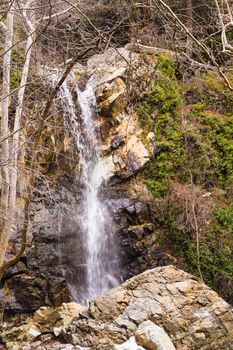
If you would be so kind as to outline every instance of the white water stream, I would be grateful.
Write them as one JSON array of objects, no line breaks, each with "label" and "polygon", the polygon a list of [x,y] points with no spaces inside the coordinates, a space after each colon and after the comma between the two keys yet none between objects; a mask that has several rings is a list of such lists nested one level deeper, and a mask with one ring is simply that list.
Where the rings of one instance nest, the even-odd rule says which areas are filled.
[{"label": "white water stream", "polygon": [[[82,213],[77,218],[79,225],[79,229],[77,235],[81,236],[82,246],[85,262],[81,265],[85,267],[81,271],[84,275],[82,280],[83,286],[80,286],[82,290],[81,294],[74,291],[74,286],[72,286],[73,293],[79,303],[86,304],[95,297],[101,295],[107,290],[119,284],[115,276],[117,268],[117,257],[111,217],[104,197],[103,182],[103,176],[104,170],[99,166],[100,156],[100,148],[101,144],[96,125],[96,101],[94,92],[92,87],[91,80],[87,83],[86,89],[82,91],[78,88],[74,78],[70,77],[71,86],[76,92],[78,101],[81,111],[80,115],[77,114],[77,110],[71,90],[69,87],[69,81],[65,81],[61,87],[58,94],[60,105],[62,108],[66,124],[71,130],[79,155],[80,171],[78,183],[81,189],[82,199],[79,205]],[[78,270],[80,261],[78,256],[76,256],[77,268]]]}]

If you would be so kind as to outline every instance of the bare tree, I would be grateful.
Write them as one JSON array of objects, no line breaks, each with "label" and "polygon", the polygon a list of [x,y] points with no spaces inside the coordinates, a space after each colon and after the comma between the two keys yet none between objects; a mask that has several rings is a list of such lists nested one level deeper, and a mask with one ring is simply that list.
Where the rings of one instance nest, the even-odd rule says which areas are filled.
[{"label": "bare tree", "polygon": [[[7,245],[11,236],[12,226],[14,222],[15,214],[17,184],[18,162],[20,134],[20,124],[22,116],[25,91],[26,86],[28,78],[29,69],[32,49],[33,47],[33,41],[35,30],[33,22],[29,19],[26,12],[23,9],[21,12],[26,25],[26,29],[28,36],[25,53],[25,58],[24,65],[22,71],[22,76],[18,92],[17,102],[17,106],[14,118],[13,138],[10,152],[7,153],[8,159],[6,166],[8,174],[8,180],[6,183],[9,188],[9,196],[2,195],[2,197],[5,201],[5,206],[7,213],[8,218],[5,222],[3,228],[1,239],[0,262],[0,266],[3,265],[4,258],[6,251]],[[5,133],[2,133],[2,138],[6,137],[4,142],[8,142],[9,125],[8,125],[7,121],[4,129]],[[32,4],[33,3],[29,0],[24,3],[24,6],[29,9]],[[9,94],[9,89],[10,83],[8,80],[8,89],[7,93]],[[9,11],[8,14],[10,15],[12,11]],[[9,70],[10,68],[10,61],[9,63]],[[11,36],[11,38],[13,34],[13,30]],[[12,39],[10,44],[12,45]]]},{"label": "bare tree", "polygon": [[[9,131],[8,127],[9,119],[9,104],[10,82],[10,77],[11,57],[13,38],[14,11],[12,5],[7,14],[7,20],[5,36],[5,45],[4,50],[5,50],[3,66],[2,106],[1,108],[2,112],[1,123],[1,130],[2,152],[2,163],[1,172],[2,182],[1,205],[3,213],[3,220],[9,223],[10,219],[7,212],[8,208],[9,192],[9,146],[8,135]],[[3,263],[7,244],[8,243],[9,235],[5,230],[3,230],[0,237],[0,244],[1,248],[0,259],[0,267]]]},{"label": "bare tree", "polygon": [[230,43],[227,37],[227,31],[233,28],[233,12],[231,8],[230,4],[228,0],[223,1],[224,5],[221,11],[220,1],[216,0],[214,0],[215,2],[218,14],[219,21],[221,34],[222,50],[224,53],[233,54],[233,44]]},{"label": "bare tree", "polygon": [[[222,66],[218,56],[221,54],[220,50],[213,50],[211,45],[206,44],[208,38],[209,39],[221,32],[222,43],[223,47],[223,53],[226,52],[230,55],[232,53],[231,48],[231,44],[227,41],[226,34],[226,29],[232,26],[232,12],[229,4],[227,0],[224,1],[226,9],[222,12],[219,5],[218,1],[216,0],[215,1],[216,6],[215,10],[215,14],[217,12],[220,19],[217,34],[215,32],[210,35],[199,37],[198,32],[194,34],[193,24],[191,27],[191,19],[187,26],[186,21],[183,21],[180,17],[166,1],[160,0],[152,0],[151,3],[150,8],[152,12],[156,13],[159,11],[164,18],[166,18],[170,25],[172,32],[172,27],[175,25],[179,26],[180,31],[184,33],[186,38],[188,37],[189,47],[191,47],[190,44],[192,41],[192,54],[194,54],[194,46],[195,48],[195,54],[200,57],[203,63],[207,59],[210,64],[214,66],[218,73],[224,81],[227,87],[233,92],[233,87],[230,81],[225,73],[226,71],[226,67]],[[182,52],[183,54],[188,51],[182,49],[184,42],[183,44],[181,39],[178,44],[178,52]],[[140,8],[142,8],[146,5],[140,2],[135,5]],[[223,18],[227,18],[227,22],[228,23],[224,24]],[[174,31],[177,30],[175,26]],[[199,28],[199,32],[201,32],[200,27]],[[192,13],[192,19],[193,17],[193,11]],[[203,30],[204,34],[205,32],[204,28]]]},{"label": "bare tree", "polygon": [[[192,0],[187,0],[187,27],[190,33],[193,34],[193,11]],[[191,37],[188,34],[187,37],[187,41],[186,54],[190,57],[192,57],[193,46],[193,42]]]}]

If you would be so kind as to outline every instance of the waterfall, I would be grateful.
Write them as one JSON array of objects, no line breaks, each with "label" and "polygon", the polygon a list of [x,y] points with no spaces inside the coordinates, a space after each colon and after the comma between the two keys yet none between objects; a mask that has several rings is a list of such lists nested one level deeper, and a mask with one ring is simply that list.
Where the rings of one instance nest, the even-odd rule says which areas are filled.
[{"label": "waterfall", "polygon": [[99,141],[98,134],[95,129],[95,118],[96,101],[93,89],[90,80],[85,90],[82,93],[77,87],[77,94],[81,110],[81,117],[84,136],[80,143],[80,138],[77,138],[78,148],[80,147],[82,155],[81,174],[81,181],[83,185],[83,202],[84,214],[82,222],[83,231],[86,237],[86,255],[87,263],[86,276],[87,290],[86,299],[90,300],[106,291],[117,284],[117,280],[113,276],[113,269],[112,262],[114,262],[114,252],[112,244],[114,239],[111,234],[112,227],[111,222],[111,218],[106,205],[101,195],[101,188],[103,176],[103,169],[97,165],[100,159],[99,148]]},{"label": "waterfall", "polygon": [[[86,88],[83,92],[78,88],[75,82],[75,78],[71,76],[68,81],[64,82],[59,91],[58,96],[59,103],[62,109],[66,124],[70,129],[73,137],[75,141],[75,145],[79,153],[79,158],[80,172],[78,178],[78,185],[81,189],[81,200],[79,204],[79,215],[77,215],[79,241],[82,241],[82,248],[84,255],[84,261],[80,263],[79,256],[73,257],[76,263],[77,270],[82,274],[81,285],[76,287],[73,280],[71,284],[71,288],[76,301],[83,304],[87,304],[92,299],[102,294],[109,289],[119,284],[118,280],[115,276],[117,269],[117,258],[112,221],[104,194],[103,173],[104,169],[100,165],[101,154],[100,153],[101,143],[98,131],[96,116],[96,100],[91,80],[87,84]],[[76,92],[78,101],[81,111],[78,115],[75,101],[69,83]],[[83,266],[80,272],[79,266]],[[80,291],[76,291],[78,287]]]}]

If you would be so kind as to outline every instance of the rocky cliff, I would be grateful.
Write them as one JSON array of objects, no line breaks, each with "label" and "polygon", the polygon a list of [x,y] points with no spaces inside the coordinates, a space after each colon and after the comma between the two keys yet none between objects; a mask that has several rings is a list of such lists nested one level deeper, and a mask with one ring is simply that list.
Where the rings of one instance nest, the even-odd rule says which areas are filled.
[{"label": "rocky cliff", "polygon": [[[122,267],[124,278],[135,273],[128,265],[136,259],[142,249],[139,242],[145,234],[153,232],[153,226],[150,222],[150,195],[139,174],[145,163],[149,160],[150,154],[140,137],[142,133],[138,118],[130,106],[127,89],[128,69],[129,62],[136,67],[136,71],[141,80],[146,70],[139,67],[142,62],[140,56],[124,49],[116,51],[111,49],[104,54],[95,56],[88,61],[86,66],[75,66],[74,71],[81,88],[85,84],[86,78],[92,76],[95,91],[98,103],[99,127],[103,142],[102,151],[103,156],[100,166],[105,168],[105,178],[108,203],[113,215],[119,241],[123,240],[122,259],[123,263]],[[41,163],[46,165],[47,176],[52,179],[52,190],[47,194],[42,182],[36,190],[30,206],[30,216],[31,224],[28,234],[28,246],[24,255],[16,266],[8,271],[4,277],[1,292],[5,313],[29,313],[34,311],[42,305],[58,305],[72,298],[66,282],[66,277],[72,275],[71,279],[78,278],[79,271],[73,276],[74,265],[72,261],[77,251],[81,254],[77,236],[78,225],[75,219],[80,195],[76,179],[78,175],[78,156],[72,165],[60,160],[59,168],[54,182],[54,171],[60,159],[53,160],[48,152],[41,156]],[[70,143],[67,134],[63,134],[64,142]],[[66,158],[71,157],[68,144],[66,151]],[[13,237],[13,246],[17,245],[17,237]],[[47,142],[53,143],[50,136]],[[47,132],[52,133],[52,126]],[[61,271],[66,270],[66,276]]]},{"label": "rocky cliff", "polygon": [[[174,67],[174,63],[169,57],[135,52],[126,48],[116,49],[110,48],[105,53],[91,57],[85,65],[76,65],[73,70],[80,88],[84,88],[87,80],[91,77],[98,105],[98,128],[102,138],[101,165],[105,169],[104,184],[106,201],[113,218],[121,261],[119,274],[125,280],[151,268],[172,264],[176,264],[197,273],[195,242],[195,216],[203,242],[203,259],[201,263],[206,281],[231,301],[232,267],[230,261],[232,240],[228,234],[231,230],[230,207],[231,194],[230,185],[230,161],[231,117],[226,121],[224,114],[229,115],[229,105],[216,101],[216,87],[211,76],[202,75],[201,81],[190,79],[190,84],[180,85],[178,93],[178,74]],[[117,349],[155,348],[168,349],[231,349],[232,319],[230,307],[205,285],[200,284],[189,275],[171,266],[146,272],[92,302],[88,310],[83,312],[64,330],[58,331],[60,337],[67,342],[97,349],[114,349],[115,344],[131,341],[133,345],[126,345]],[[62,130],[55,140],[52,125],[47,131],[47,153],[41,155],[41,166],[46,167],[46,175],[50,182],[50,193],[46,193],[46,182],[38,184],[30,206],[30,223],[27,248],[19,263],[5,273],[0,290],[1,301],[5,316],[28,315],[43,306],[57,307],[74,299],[66,281],[75,288],[80,288],[80,275],[82,271],[75,266],[74,257],[81,254],[78,235],[79,228],[76,219],[80,194],[78,183],[79,166],[78,155],[72,154],[72,140],[67,130]],[[143,335],[158,332],[169,338],[167,348],[149,344],[155,342]],[[3,338],[4,342],[15,342],[15,335],[5,332]],[[188,156],[189,170],[185,170],[187,159],[184,155],[184,149],[191,150]],[[47,331],[37,327],[32,339]],[[212,129],[210,141],[205,141],[202,136]],[[228,149],[228,161],[222,165],[220,158],[224,156]],[[33,348],[50,349],[49,345],[41,345],[40,341]],[[200,104],[200,100],[203,96],[211,108]],[[10,249],[18,245],[18,237],[14,237]],[[218,245],[222,255],[214,262]],[[210,168],[216,164],[216,177]],[[225,252],[222,247],[226,242],[229,249]],[[222,98],[231,101],[227,92]],[[216,205],[223,211],[214,213]],[[181,94],[186,102],[185,107],[181,102]],[[64,156],[59,156],[60,143]],[[212,247],[209,242],[214,244],[218,236],[216,246]],[[194,182],[190,183],[190,172]],[[60,119],[59,108],[56,112]],[[63,345],[56,345],[59,350]]]},{"label": "rocky cliff", "polygon": [[[124,279],[134,275],[149,267],[156,266],[158,262],[169,262],[170,258],[166,254],[150,248],[155,243],[154,226],[151,220],[151,210],[150,205],[152,197],[147,188],[140,172],[151,157],[150,135],[143,141],[143,133],[138,116],[133,107],[133,100],[137,94],[145,94],[148,89],[149,82],[154,70],[152,57],[133,53],[125,49],[109,49],[105,54],[93,56],[88,62],[86,66],[77,65],[73,71],[81,89],[85,84],[87,78],[91,77],[98,104],[98,125],[102,140],[102,158],[100,166],[104,167],[105,172],[106,194],[108,205],[113,216],[121,253],[121,274]],[[41,155],[41,163],[46,165],[46,176],[52,179],[52,187],[49,194],[44,189],[44,184],[39,184],[31,203],[30,210],[31,225],[28,234],[28,246],[24,255],[19,263],[5,274],[1,291],[5,314],[34,312],[41,305],[52,305],[56,306],[71,300],[70,292],[67,286],[66,278],[79,281],[78,275],[81,271],[75,271],[74,256],[81,253],[78,241],[78,227],[76,219],[80,197],[77,179],[78,175],[78,156],[72,165],[66,161],[61,160],[57,169],[57,164],[48,153]],[[68,144],[66,151],[66,158],[71,157],[69,141],[72,145],[65,132],[62,137]],[[54,181],[54,167],[57,172]],[[61,272],[66,269],[66,276]],[[13,242],[17,244],[16,236]],[[75,282],[78,289],[78,282]]]},{"label": "rocky cliff", "polygon": [[34,349],[41,350],[60,349],[124,350],[153,349],[168,350],[229,350],[233,348],[233,316],[231,307],[214,292],[204,284],[200,284],[194,277],[172,266],[167,266],[150,270],[128,280],[119,287],[112,289],[104,295],[92,301],[88,309],[76,303],[63,304],[58,308],[41,307],[24,325],[16,327],[3,326],[2,339],[8,349],[19,350],[29,350]]}]

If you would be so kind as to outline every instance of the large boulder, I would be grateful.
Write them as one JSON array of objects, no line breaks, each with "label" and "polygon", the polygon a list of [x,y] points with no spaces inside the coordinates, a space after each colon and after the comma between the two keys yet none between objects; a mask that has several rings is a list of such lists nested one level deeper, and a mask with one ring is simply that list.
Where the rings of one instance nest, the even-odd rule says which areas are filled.
[{"label": "large boulder", "polygon": [[135,337],[130,337],[127,341],[122,344],[119,345],[115,345],[115,349],[118,350],[145,350],[145,348],[142,348],[144,347],[138,345],[135,339]]},{"label": "large boulder", "polygon": [[[233,349],[233,316],[231,306],[224,301],[212,290],[207,286],[199,282],[191,275],[172,266],[166,266],[149,270],[127,281],[120,287],[112,289],[103,296],[95,299],[90,306],[91,319],[94,321],[92,330],[97,326],[105,325],[105,335],[115,342],[122,343],[134,335],[139,334],[143,323],[149,320],[161,328],[166,332],[174,346],[178,350],[226,350]],[[83,322],[79,320],[74,323],[73,333],[79,332],[79,324]],[[92,341],[98,341],[98,330],[92,338]],[[118,334],[112,329],[108,325],[114,325],[118,330]],[[90,339],[86,342],[91,345]],[[144,347],[143,342],[139,343]],[[139,337],[135,339],[143,339]]]},{"label": "large boulder", "polygon": [[[73,344],[73,348],[78,347],[90,349],[113,350],[175,350],[233,350],[233,319],[232,308],[205,284],[199,282],[191,275],[172,266],[167,266],[149,270],[128,280],[120,286],[109,291],[91,302],[88,310],[77,304],[66,304],[57,309],[44,308],[39,310],[25,325],[2,331],[2,337],[8,344],[8,348],[12,349],[9,344],[15,344],[16,339],[18,346],[17,350],[22,348],[20,344],[41,339],[41,334],[49,332],[67,344]],[[28,345],[27,350],[34,349]],[[43,350],[49,349],[45,344]]]}]

